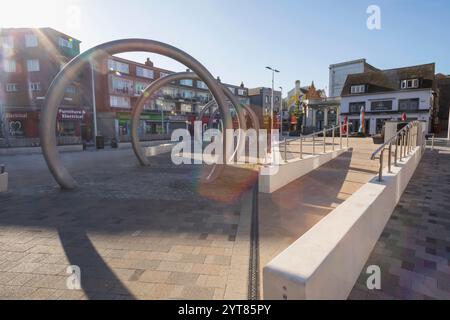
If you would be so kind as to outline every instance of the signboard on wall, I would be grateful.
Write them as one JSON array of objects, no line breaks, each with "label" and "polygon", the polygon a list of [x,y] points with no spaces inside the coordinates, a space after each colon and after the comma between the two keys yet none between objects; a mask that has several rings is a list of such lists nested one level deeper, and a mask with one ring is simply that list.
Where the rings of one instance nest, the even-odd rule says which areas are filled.
[{"label": "signboard on wall", "polygon": [[83,110],[65,109],[59,109],[58,114],[58,119],[61,120],[83,120],[86,113],[87,112]]}]

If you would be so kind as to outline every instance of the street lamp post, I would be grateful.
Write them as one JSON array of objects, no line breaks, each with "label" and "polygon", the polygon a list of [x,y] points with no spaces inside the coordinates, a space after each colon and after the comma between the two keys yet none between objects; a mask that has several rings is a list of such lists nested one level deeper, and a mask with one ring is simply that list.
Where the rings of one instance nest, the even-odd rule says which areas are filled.
[{"label": "street lamp post", "polygon": [[272,71],[272,89],[271,108],[271,126],[270,130],[272,134],[272,132],[274,127],[273,117],[274,109],[274,96],[275,78],[275,73],[280,73],[280,71],[274,68],[270,67],[267,67],[265,68],[271,71]]},{"label": "street lamp post", "polygon": [[283,87],[280,86],[279,88],[281,92],[280,107],[280,132],[282,138],[283,136]]}]

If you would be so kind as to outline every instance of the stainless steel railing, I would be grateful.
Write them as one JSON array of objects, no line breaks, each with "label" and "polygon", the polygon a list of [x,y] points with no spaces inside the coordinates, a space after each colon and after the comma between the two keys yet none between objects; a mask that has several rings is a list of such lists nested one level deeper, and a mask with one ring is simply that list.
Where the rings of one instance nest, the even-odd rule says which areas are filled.
[{"label": "stainless steel railing", "polygon": [[[384,142],[378,149],[373,152],[370,159],[375,160],[378,154],[380,163],[379,170],[379,181],[383,181],[384,159],[384,153],[388,150],[388,173],[392,173],[392,158],[394,158],[394,165],[397,166],[399,160],[401,161],[411,153],[418,144],[419,140],[419,131],[421,127],[419,121],[413,121],[400,130],[393,136]],[[392,150],[395,145],[395,151]]]},{"label": "stainless steel railing", "polygon": [[[336,151],[336,139],[339,139],[339,149],[343,149],[343,140],[346,139],[346,147],[349,148],[349,130],[352,124],[348,123],[349,124],[344,124],[327,129],[297,138],[295,139],[289,140],[285,138],[283,143],[284,147],[284,161],[287,162],[288,147],[292,145],[299,145],[299,159],[303,159],[304,153],[304,144],[307,140],[311,139],[312,145],[312,154],[313,156],[317,154],[316,149],[322,146],[323,148],[323,153],[327,153],[327,135],[331,139],[332,151]],[[345,127],[347,133],[343,133]],[[336,137],[337,130],[339,137]],[[320,135],[322,135],[322,139],[320,139]]]}]

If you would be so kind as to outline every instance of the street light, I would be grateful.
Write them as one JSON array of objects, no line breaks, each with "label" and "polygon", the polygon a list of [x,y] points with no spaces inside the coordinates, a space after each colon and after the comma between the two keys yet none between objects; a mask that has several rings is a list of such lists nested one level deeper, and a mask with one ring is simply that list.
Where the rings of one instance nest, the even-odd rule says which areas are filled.
[{"label": "street light", "polygon": [[280,86],[279,88],[281,92],[280,107],[281,105],[280,112],[280,133],[282,138],[283,136],[283,87]]},{"label": "street light", "polygon": [[273,119],[274,107],[274,93],[275,73],[280,73],[280,71],[274,68],[268,66],[268,67],[265,68],[271,71],[272,71],[272,90],[271,109],[271,124],[270,133],[272,134],[273,129],[274,125]]}]

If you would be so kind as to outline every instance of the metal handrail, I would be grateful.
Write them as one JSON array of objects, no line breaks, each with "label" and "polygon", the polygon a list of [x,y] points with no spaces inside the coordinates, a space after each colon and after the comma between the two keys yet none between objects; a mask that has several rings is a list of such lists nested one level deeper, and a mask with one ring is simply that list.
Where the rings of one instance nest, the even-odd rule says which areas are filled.
[{"label": "metal handrail", "polygon": [[[387,149],[388,152],[388,173],[392,173],[391,169],[392,163],[392,157],[393,153],[392,149],[393,143],[395,143],[394,160],[395,158],[394,165],[397,166],[398,160],[402,161],[401,160],[412,152],[413,152],[418,142],[419,130],[419,126],[420,122],[416,120],[411,122],[400,130],[394,135],[386,141],[376,150],[372,154],[370,158],[372,160],[376,159],[377,154],[380,154],[379,161],[380,161],[379,172],[379,176],[378,180],[381,182],[383,179],[383,174],[384,154]],[[400,148],[398,147],[400,142]]]},{"label": "metal handrail", "polygon": [[[284,161],[287,162],[287,148],[291,143],[295,143],[300,140],[300,154],[299,158],[303,160],[303,142],[307,139],[312,138],[313,148],[312,155],[316,155],[316,135],[317,137],[321,134],[323,134],[323,153],[326,153],[327,133],[331,131],[332,133],[332,151],[335,151],[335,137],[336,139],[335,133],[339,128],[339,145],[341,150],[343,147],[342,139],[345,137],[347,142],[347,149],[349,146],[349,137],[350,127],[352,126],[351,122],[346,124],[343,124],[339,126],[333,126],[332,128],[321,130],[323,131],[313,133],[305,136],[301,136],[298,138],[292,140],[284,139]],[[346,134],[343,134],[343,128],[346,128]]]}]

